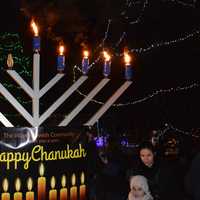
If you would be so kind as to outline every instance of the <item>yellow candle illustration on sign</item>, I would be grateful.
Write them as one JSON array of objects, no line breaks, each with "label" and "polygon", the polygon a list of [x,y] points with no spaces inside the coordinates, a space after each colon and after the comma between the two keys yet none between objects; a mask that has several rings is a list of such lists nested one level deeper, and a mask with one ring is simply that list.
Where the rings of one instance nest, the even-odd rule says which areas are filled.
[{"label": "yellow candle illustration on sign", "polygon": [[33,182],[31,177],[29,177],[27,181],[27,184],[28,192],[26,192],[26,200],[34,200],[34,192],[32,190],[33,186]]},{"label": "yellow candle illustration on sign", "polygon": [[10,194],[8,193],[9,183],[7,178],[4,178],[3,182],[2,183],[3,189],[3,193],[1,195],[1,200],[10,200]]},{"label": "yellow candle illustration on sign", "polygon": [[38,200],[46,200],[46,178],[44,176],[44,171],[45,171],[43,163],[41,163],[39,167],[39,173],[40,177],[38,179]]},{"label": "yellow candle illustration on sign", "polygon": [[80,190],[80,200],[86,200],[86,189],[85,180],[85,176],[84,172],[82,172],[80,177],[81,181]]},{"label": "yellow candle illustration on sign", "polygon": [[76,178],[75,174],[72,174],[71,180],[72,184],[72,187],[70,189],[70,200],[77,200],[77,187],[75,186],[76,184]]},{"label": "yellow candle illustration on sign", "polygon": [[20,192],[21,186],[21,182],[19,178],[17,178],[15,182],[15,186],[16,192],[14,194],[14,200],[22,200],[22,192]]},{"label": "yellow candle illustration on sign", "polygon": [[55,177],[53,176],[52,175],[51,182],[51,190],[49,192],[49,200],[57,200],[57,190],[55,189],[56,181]]},{"label": "yellow candle illustration on sign", "polygon": [[57,190],[55,188],[56,184],[56,180],[55,176],[52,176],[51,179],[51,190],[49,192],[49,200],[57,200]]},{"label": "yellow candle illustration on sign", "polygon": [[61,183],[62,187],[60,190],[60,200],[67,200],[67,194],[66,181],[66,177],[64,174],[61,179]]}]

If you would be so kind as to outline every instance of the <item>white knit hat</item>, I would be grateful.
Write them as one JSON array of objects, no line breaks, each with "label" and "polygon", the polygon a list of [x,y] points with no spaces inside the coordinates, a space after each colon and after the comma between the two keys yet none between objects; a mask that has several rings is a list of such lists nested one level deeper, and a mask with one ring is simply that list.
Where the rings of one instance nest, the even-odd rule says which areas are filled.
[{"label": "white knit hat", "polygon": [[145,195],[143,199],[144,200],[153,200],[153,197],[152,197],[150,192],[149,189],[148,183],[146,178],[145,177],[140,175],[135,175],[137,176],[132,176],[130,179],[130,188],[132,191],[133,187],[135,187],[136,186],[142,188],[143,192],[144,190]]}]

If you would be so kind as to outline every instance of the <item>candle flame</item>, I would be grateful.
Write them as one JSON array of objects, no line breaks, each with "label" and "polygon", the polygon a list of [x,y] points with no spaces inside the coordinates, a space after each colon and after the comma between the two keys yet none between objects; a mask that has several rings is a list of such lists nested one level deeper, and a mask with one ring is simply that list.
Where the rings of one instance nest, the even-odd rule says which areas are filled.
[{"label": "candle flame", "polygon": [[35,36],[38,36],[38,31],[39,33],[38,28],[35,22],[33,21],[35,20],[32,20],[31,25],[32,28]]},{"label": "candle flame", "polygon": [[66,176],[64,175],[62,175],[61,184],[63,188],[66,187]]},{"label": "candle flame", "polygon": [[127,53],[125,51],[124,56],[124,60],[126,65],[130,65],[131,60],[131,56]]},{"label": "candle flame", "polygon": [[42,162],[39,167],[39,172],[40,176],[44,176],[44,170],[45,172],[44,165]]},{"label": "candle flame", "polygon": [[52,176],[51,179],[51,188],[54,189],[56,184],[56,181],[55,176]]},{"label": "candle flame", "polygon": [[65,49],[63,45],[60,45],[59,48],[59,54],[62,55],[63,55]]},{"label": "candle flame", "polygon": [[72,185],[73,187],[76,183],[76,177],[74,173],[73,172],[71,179]]},{"label": "candle flame", "polygon": [[7,59],[7,66],[10,68],[12,68],[14,64],[14,62],[13,57],[11,53],[9,53]]},{"label": "candle flame", "polygon": [[17,192],[19,192],[21,187],[21,182],[19,178],[18,177],[15,181],[15,187]]},{"label": "candle flame", "polygon": [[7,192],[8,191],[9,183],[7,178],[4,178],[4,179],[2,184],[4,192]]},{"label": "candle flame", "polygon": [[27,187],[29,191],[31,191],[33,186],[33,182],[31,177],[29,177],[27,181]]},{"label": "candle flame", "polygon": [[84,49],[83,54],[84,58],[88,58],[89,56],[89,51],[85,50]]},{"label": "candle flame", "polygon": [[105,60],[106,61],[110,61],[111,57],[108,53],[109,52],[104,51],[103,53]]},{"label": "candle flame", "polygon": [[83,171],[81,174],[81,179],[80,177],[81,181],[81,184],[84,184],[85,180],[85,175]]}]

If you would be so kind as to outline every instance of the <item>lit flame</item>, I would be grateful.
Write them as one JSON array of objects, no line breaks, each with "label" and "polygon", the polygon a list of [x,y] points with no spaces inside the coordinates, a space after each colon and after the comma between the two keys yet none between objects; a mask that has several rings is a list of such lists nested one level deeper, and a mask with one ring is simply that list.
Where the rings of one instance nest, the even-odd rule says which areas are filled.
[{"label": "lit flame", "polygon": [[105,60],[106,61],[110,61],[111,57],[105,50],[103,53]]},{"label": "lit flame", "polygon": [[33,182],[31,177],[29,177],[27,181],[27,187],[29,191],[31,191],[33,187]]},{"label": "lit flame", "polygon": [[19,192],[21,187],[21,182],[19,178],[17,178],[15,182],[15,187],[17,192]]},{"label": "lit flame", "polygon": [[89,51],[85,50],[84,49],[83,54],[84,58],[88,58],[89,56]]},{"label": "lit flame", "polygon": [[10,68],[12,68],[14,64],[14,62],[13,57],[11,53],[9,53],[7,59],[7,66]]},{"label": "lit flame", "polygon": [[5,177],[2,184],[4,192],[7,192],[8,190],[9,185],[7,177],[6,179]]},{"label": "lit flame", "polygon": [[71,180],[73,187],[76,183],[76,177],[74,173],[73,172],[71,179]]},{"label": "lit flame", "polygon": [[130,65],[131,59],[130,55],[129,54],[125,52],[124,55],[124,60],[126,65]]},{"label": "lit flame", "polygon": [[38,36],[38,31],[39,33],[38,28],[35,22],[33,20],[31,23],[31,26],[33,30],[35,36]]},{"label": "lit flame", "polygon": [[60,45],[59,48],[59,55],[63,55],[65,49],[63,45]]},{"label": "lit flame", "polygon": [[42,162],[39,167],[39,172],[40,176],[44,176],[44,172],[45,168],[44,170],[44,164]]},{"label": "lit flame", "polygon": [[83,171],[81,174],[80,180],[81,178],[81,184],[84,184],[85,180],[85,175]]},{"label": "lit flame", "polygon": [[64,175],[62,175],[61,183],[62,187],[66,187],[66,176]]},{"label": "lit flame", "polygon": [[56,184],[56,180],[54,176],[52,176],[51,179],[51,188],[54,189]]}]

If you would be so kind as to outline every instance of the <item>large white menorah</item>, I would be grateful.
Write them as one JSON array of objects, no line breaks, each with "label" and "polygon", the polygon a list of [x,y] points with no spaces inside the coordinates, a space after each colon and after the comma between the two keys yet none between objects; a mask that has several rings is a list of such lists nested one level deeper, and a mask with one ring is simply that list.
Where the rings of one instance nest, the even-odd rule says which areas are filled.
[{"label": "large white menorah", "polygon": [[[41,116],[39,115],[40,111],[40,98],[60,80],[64,75],[64,74],[59,73],[52,79],[40,90],[40,55],[37,51],[33,56],[33,88],[31,88],[15,70],[7,70],[7,72],[20,86],[32,99],[32,115],[25,109],[7,89],[0,83],[0,92],[29,123],[32,127],[39,127],[47,118],[51,116],[51,115],[71,94],[87,80],[88,76],[82,75],[70,88],[65,91],[63,95],[54,102]],[[62,122],[60,122],[59,126],[67,126],[91,100],[109,81],[109,78],[104,78],[98,83],[80,103],[72,110]],[[85,125],[92,126],[112,105],[125,91],[130,85],[131,85],[132,81],[126,81],[108,100],[93,116],[89,121],[85,123]],[[12,123],[0,112],[0,120],[4,126],[9,127],[13,127]]]},{"label": "large white menorah", "polygon": [[[38,127],[60,107],[65,101],[68,98],[88,79],[88,77],[85,72],[77,81],[73,83],[71,87],[66,90],[44,113],[40,115],[40,98],[48,92],[60,79],[64,77],[64,73],[59,73],[47,83],[44,87],[40,89],[40,55],[39,51],[34,51],[33,58],[33,68],[32,89],[17,72],[11,68],[7,72],[27,94],[32,100],[32,114],[29,113],[17,100],[0,82],[0,92],[9,102],[28,122],[32,127]],[[104,87],[110,80],[106,75],[89,93],[62,121],[57,126],[67,126],[81,111]],[[132,83],[128,78],[125,82],[105,103],[84,125],[90,126],[94,125],[98,120],[112,105],[125,91]],[[14,126],[0,111],[0,121],[4,126],[9,127],[14,127]],[[109,64],[109,60],[105,62],[105,67]]]}]

